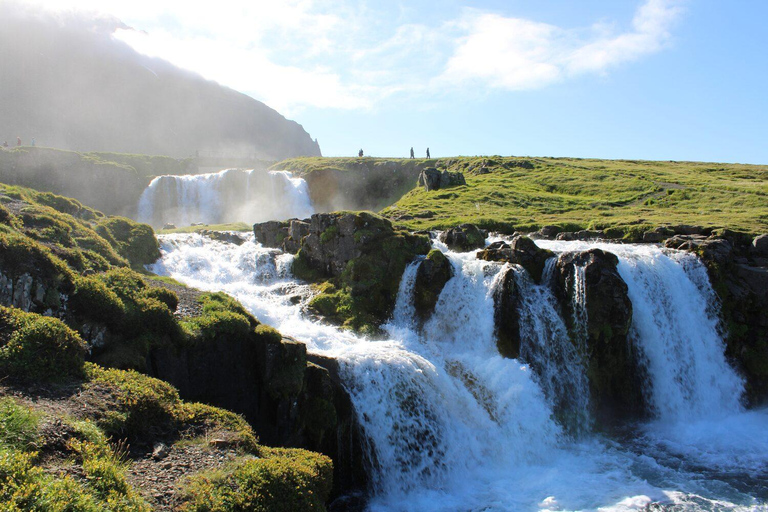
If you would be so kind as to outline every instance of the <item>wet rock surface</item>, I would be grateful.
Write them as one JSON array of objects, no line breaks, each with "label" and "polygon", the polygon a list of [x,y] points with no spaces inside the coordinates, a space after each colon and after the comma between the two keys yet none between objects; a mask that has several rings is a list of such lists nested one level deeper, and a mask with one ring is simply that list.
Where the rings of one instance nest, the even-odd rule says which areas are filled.
[{"label": "wet rock surface", "polygon": [[463,224],[444,231],[439,236],[439,240],[444,243],[452,250],[460,252],[466,252],[484,247],[487,233],[476,226],[472,224]]},{"label": "wet rock surface", "polygon": [[554,253],[550,250],[539,248],[534,241],[526,236],[519,235],[514,237],[509,243],[503,242],[496,242],[490,245],[486,248],[478,253],[477,257],[482,260],[491,261],[506,262],[521,265],[530,275],[535,282],[541,282],[543,272],[547,259],[554,257]]}]

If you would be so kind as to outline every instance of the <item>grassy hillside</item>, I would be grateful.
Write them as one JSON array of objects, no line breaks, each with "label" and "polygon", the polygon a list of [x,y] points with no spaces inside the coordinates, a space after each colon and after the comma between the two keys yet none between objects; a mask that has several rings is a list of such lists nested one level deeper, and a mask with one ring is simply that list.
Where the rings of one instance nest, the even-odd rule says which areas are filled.
[{"label": "grassy hillside", "polygon": [[687,162],[667,162],[560,158],[461,157],[432,161],[436,167],[465,173],[467,186],[428,192],[416,187],[381,213],[408,227],[415,229],[443,228],[466,222],[506,231],[536,229],[554,223],[568,230],[617,228],[620,232],[638,231],[651,226],[685,224],[717,228],[721,227],[753,233],[768,232],[768,166]]}]

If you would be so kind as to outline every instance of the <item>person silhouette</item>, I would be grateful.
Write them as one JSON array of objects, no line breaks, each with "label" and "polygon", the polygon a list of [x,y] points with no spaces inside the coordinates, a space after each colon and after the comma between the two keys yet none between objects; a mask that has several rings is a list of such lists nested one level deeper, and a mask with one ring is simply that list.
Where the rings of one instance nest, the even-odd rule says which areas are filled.
[{"label": "person silhouette", "polygon": [[362,158],[364,154],[363,149],[360,149],[358,153],[358,157]]},{"label": "person silhouette", "polygon": [[429,159],[431,158],[430,153],[430,151],[428,147],[426,150],[426,158]]},{"label": "person silhouette", "polygon": [[415,158],[414,154],[414,150],[412,146],[410,149],[410,158],[413,159]]}]

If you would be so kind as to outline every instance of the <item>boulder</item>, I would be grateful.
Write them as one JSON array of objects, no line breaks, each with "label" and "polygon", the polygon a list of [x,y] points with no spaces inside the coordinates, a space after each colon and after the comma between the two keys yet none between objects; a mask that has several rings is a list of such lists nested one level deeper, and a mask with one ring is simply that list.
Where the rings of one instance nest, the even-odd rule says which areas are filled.
[{"label": "boulder", "polygon": [[199,233],[212,239],[218,241],[238,245],[242,245],[246,240],[239,235],[239,234],[235,232],[219,231],[205,230],[201,230]]},{"label": "boulder", "polygon": [[261,243],[264,247],[275,248],[282,248],[282,243],[284,239],[288,237],[289,224],[288,222],[274,221],[268,221],[254,224],[253,228],[256,240],[256,241]]},{"label": "boulder", "polygon": [[418,186],[423,186],[426,191],[445,189],[450,187],[466,185],[466,181],[462,172],[450,172],[444,169],[442,172],[435,168],[429,167],[421,171],[418,180]]},{"label": "boulder", "polygon": [[[616,420],[642,416],[644,412],[641,371],[637,355],[628,339],[632,318],[632,304],[628,296],[628,287],[617,271],[618,259],[614,254],[597,249],[581,252],[564,253],[558,258],[555,275],[555,292],[561,303],[572,338],[579,344],[583,343],[587,359],[587,372],[596,419],[602,424],[611,423]],[[573,300],[576,289],[577,268],[583,268],[587,326],[578,324],[579,312],[575,309],[578,302]]]},{"label": "boulder", "polygon": [[342,324],[358,331],[372,333],[389,317],[394,306],[401,277],[407,265],[419,255],[426,255],[431,249],[429,238],[393,228],[389,220],[368,212],[337,212],[312,215],[308,233],[302,240],[300,249],[293,263],[293,272],[296,277],[313,282],[332,281],[333,285],[314,298],[309,306],[333,322]]},{"label": "boulder", "polygon": [[554,253],[549,250],[540,248],[529,238],[525,236],[515,236],[508,244],[504,242],[498,242],[490,245],[485,249],[478,252],[477,257],[482,260],[491,261],[506,262],[521,265],[529,274],[534,281],[538,283],[541,282],[544,268],[547,260],[554,257]]},{"label": "boulder", "polygon": [[439,240],[444,243],[452,250],[460,252],[466,252],[484,247],[485,243],[486,233],[475,225],[469,224],[463,224],[447,230],[439,234]]},{"label": "boulder", "polygon": [[754,238],[752,242],[752,252],[756,255],[760,257],[768,257],[768,234],[762,234]]},{"label": "boulder", "polygon": [[530,234],[531,239],[538,239],[553,240],[563,230],[559,226],[549,225],[543,227],[538,231]]},{"label": "boulder", "polygon": [[432,249],[428,254],[425,260],[420,264],[418,268],[414,285],[414,306],[418,317],[422,322],[427,320],[433,313],[439,297],[440,293],[447,282],[453,277],[454,273],[453,267],[451,263],[440,250]]},{"label": "boulder", "polygon": [[590,240],[597,239],[603,236],[603,231],[581,230],[576,232],[561,232],[556,235],[555,239],[558,240],[570,241],[579,240]]},{"label": "boulder", "polygon": [[289,220],[288,236],[283,240],[282,247],[286,253],[296,254],[301,247],[301,243],[304,237],[309,234],[310,227],[310,223],[306,221],[296,220]]},{"label": "boulder", "polygon": [[658,227],[651,230],[647,231],[643,234],[642,241],[648,243],[658,243],[675,234],[674,231],[669,228],[661,226],[663,227]]}]

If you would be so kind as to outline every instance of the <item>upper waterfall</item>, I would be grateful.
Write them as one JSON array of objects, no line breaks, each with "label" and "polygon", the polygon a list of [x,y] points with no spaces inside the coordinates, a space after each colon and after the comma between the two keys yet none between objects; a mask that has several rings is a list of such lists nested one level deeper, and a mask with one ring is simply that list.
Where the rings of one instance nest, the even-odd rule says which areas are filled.
[{"label": "upper waterfall", "polygon": [[307,184],[303,179],[294,177],[285,171],[227,169],[216,173],[193,175],[165,175],[154,178],[141,195],[138,206],[138,220],[161,228],[166,222],[184,226],[194,223],[215,224],[240,221],[251,223],[272,220],[283,220],[294,217],[305,218],[314,213]]}]

